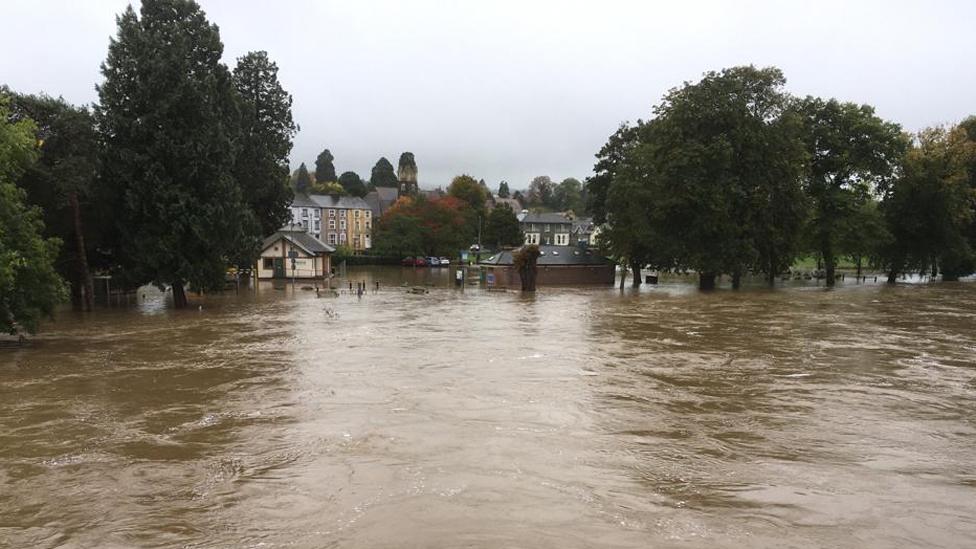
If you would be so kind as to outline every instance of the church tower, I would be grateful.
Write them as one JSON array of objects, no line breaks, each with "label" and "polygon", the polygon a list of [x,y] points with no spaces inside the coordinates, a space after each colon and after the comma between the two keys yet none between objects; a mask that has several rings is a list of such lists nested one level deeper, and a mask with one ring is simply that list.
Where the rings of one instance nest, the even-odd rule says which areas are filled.
[{"label": "church tower", "polygon": [[417,177],[418,172],[413,153],[409,152],[405,152],[400,155],[397,173],[399,194],[401,196],[410,196],[415,195],[419,192]]}]

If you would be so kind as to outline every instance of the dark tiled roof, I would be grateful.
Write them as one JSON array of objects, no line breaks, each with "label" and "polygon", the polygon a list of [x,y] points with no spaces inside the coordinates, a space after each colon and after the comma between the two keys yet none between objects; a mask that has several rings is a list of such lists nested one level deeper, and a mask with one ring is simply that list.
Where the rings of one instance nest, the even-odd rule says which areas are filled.
[{"label": "dark tiled roof", "polygon": [[265,239],[262,244],[261,249],[263,251],[278,241],[283,238],[310,254],[329,253],[335,253],[335,248],[324,243],[308,233],[299,225],[288,225]]},{"label": "dark tiled roof", "polygon": [[309,207],[316,208],[321,207],[308,195],[296,192],[293,199],[292,203],[292,207]]},{"label": "dark tiled roof", "polygon": [[[542,253],[537,261],[537,265],[542,266],[600,265],[607,265],[612,263],[609,259],[599,254],[594,251],[573,246],[539,246]],[[506,250],[480,262],[480,264],[506,266],[513,265],[512,251]]]},{"label": "dark tiled roof", "polygon": [[521,220],[522,223],[548,223],[552,224],[557,223],[571,223],[573,222],[562,213],[538,213],[528,212]]},{"label": "dark tiled roof", "polygon": [[308,197],[322,208],[349,209],[370,209],[369,204],[362,198],[355,196],[341,195],[311,195]]},{"label": "dark tiled roof", "polygon": [[373,216],[378,218],[394,204],[398,198],[399,194],[397,188],[385,187],[378,187],[373,191],[369,192],[364,199],[372,211]]}]

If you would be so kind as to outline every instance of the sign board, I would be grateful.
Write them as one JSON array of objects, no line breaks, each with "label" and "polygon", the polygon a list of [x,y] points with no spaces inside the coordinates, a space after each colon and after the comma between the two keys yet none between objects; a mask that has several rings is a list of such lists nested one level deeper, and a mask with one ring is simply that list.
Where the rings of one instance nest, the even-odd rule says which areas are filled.
[{"label": "sign board", "polygon": [[458,269],[456,272],[455,276],[457,281],[459,281],[463,280],[463,269]]},{"label": "sign board", "polygon": [[293,260],[299,257],[299,252],[296,250],[290,250],[288,253],[288,257],[293,259]]},{"label": "sign board", "polygon": [[462,262],[467,262],[468,260],[468,251],[461,251],[461,258]]},{"label": "sign board", "polygon": [[493,286],[495,283],[495,274],[491,272],[490,272],[486,274],[486,284],[489,286]]}]

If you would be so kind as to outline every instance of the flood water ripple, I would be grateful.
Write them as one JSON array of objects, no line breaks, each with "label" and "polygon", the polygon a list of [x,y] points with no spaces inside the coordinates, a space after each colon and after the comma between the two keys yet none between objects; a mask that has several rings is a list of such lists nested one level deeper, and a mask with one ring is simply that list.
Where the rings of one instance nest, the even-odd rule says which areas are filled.
[{"label": "flood water ripple", "polygon": [[[170,311],[151,295],[137,305],[102,310],[86,318],[66,311],[26,348],[0,350],[0,547],[858,547],[976,547],[976,283],[845,286],[829,291],[811,286],[703,294],[678,281],[641,289],[543,289],[535,296],[450,287],[449,274],[396,268],[352,271],[350,276],[381,285],[380,292],[317,299],[314,292],[263,287],[256,293],[202,297],[203,310]],[[401,284],[431,283],[427,295],[407,294]]]}]

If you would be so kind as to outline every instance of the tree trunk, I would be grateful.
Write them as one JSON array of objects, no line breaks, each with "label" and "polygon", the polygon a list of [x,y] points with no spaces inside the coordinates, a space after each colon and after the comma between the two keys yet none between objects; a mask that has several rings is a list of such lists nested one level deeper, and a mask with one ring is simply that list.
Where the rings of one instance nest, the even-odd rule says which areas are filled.
[{"label": "tree trunk", "polygon": [[732,289],[736,290],[740,289],[741,285],[741,275],[742,277],[741,271],[737,270],[732,273]]},{"label": "tree trunk", "polygon": [[822,244],[822,251],[821,249],[824,264],[826,280],[826,285],[832,288],[835,284],[835,259],[831,245],[828,239],[826,237]]},{"label": "tree trunk", "polygon": [[768,268],[766,279],[767,283],[770,287],[775,286],[775,281],[778,274],[777,271],[777,260],[775,255],[771,255],[769,259]]},{"label": "tree trunk", "polygon": [[712,272],[699,272],[699,290],[715,290],[716,273]]},{"label": "tree trunk", "polygon": [[856,265],[857,263],[857,279],[860,280],[862,273],[862,256],[858,255]]},{"label": "tree trunk", "polygon": [[632,287],[636,287],[640,286],[642,282],[641,277],[641,269],[640,262],[636,260],[631,260]]},{"label": "tree trunk", "polygon": [[75,235],[76,259],[76,284],[81,295],[77,302],[73,301],[76,310],[92,311],[94,298],[93,281],[89,269],[82,225],[80,207],[77,192],[70,192],[68,197],[73,219],[73,227]]},{"label": "tree trunk", "polygon": [[182,280],[173,283],[172,287],[174,308],[179,309],[187,308],[188,302]]},{"label": "tree trunk", "polygon": [[623,290],[625,286],[625,281],[627,274],[627,263],[623,261],[620,265],[621,268],[620,289]]}]

